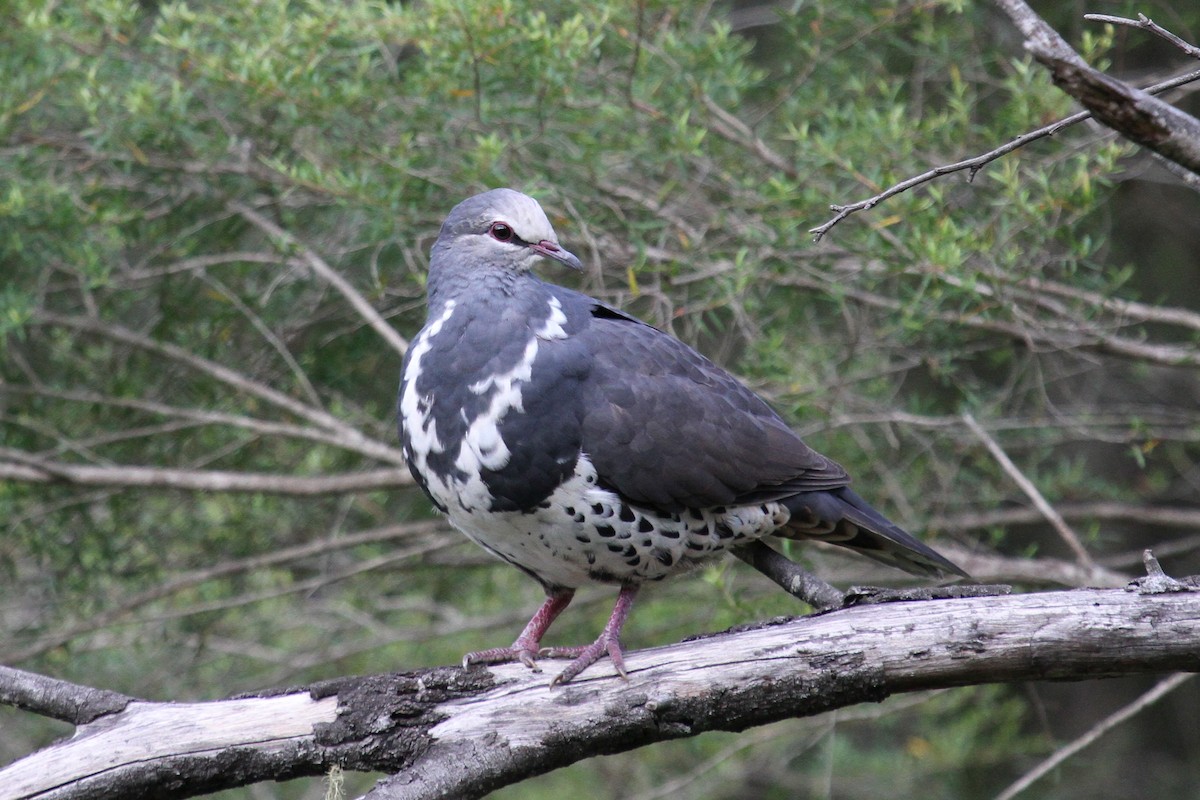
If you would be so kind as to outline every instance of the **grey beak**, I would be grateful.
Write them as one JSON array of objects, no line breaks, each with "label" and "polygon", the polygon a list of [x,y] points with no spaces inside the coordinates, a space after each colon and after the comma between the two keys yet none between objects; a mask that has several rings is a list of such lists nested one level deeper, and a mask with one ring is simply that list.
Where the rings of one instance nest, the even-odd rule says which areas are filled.
[{"label": "grey beak", "polygon": [[581,262],[576,256],[550,240],[544,240],[530,245],[533,250],[544,257],[555,260],[576,271],[583,271],[583,266]]}]

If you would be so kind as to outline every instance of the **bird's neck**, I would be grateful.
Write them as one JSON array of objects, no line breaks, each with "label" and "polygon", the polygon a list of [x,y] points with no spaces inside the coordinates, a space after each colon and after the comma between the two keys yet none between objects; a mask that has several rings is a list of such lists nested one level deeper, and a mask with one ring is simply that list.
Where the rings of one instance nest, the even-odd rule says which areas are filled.
[{"label": "bird's neck", "polygon": [[496,302],[515,297],[537,284],[538,280],[528,273],[520,273],[507,269],[482,265],[478,265],[469,270],[431,263],[427,287],[429,316],[436,316],[444,307],[447,302],[469,296],[473,302],[485,299]]}]

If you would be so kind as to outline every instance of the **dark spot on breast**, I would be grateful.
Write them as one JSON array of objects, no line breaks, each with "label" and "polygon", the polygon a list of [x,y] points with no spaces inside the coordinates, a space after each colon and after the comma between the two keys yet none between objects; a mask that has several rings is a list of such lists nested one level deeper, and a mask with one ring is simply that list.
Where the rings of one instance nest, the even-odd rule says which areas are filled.
[{"label": "dark spot on breast", "polygon": [[605,538],[612,538],[616,533],[613,527],[606,525],[595,525],[594,528],[598,536]]},{"label": "dark spot on breast", "polygon": [[649,533],[655,530],[654,524],[648,519],[643,517],[638,522],[637,530],[641,533]]},{"label": "dark spot on breast", "polygon": [[662,548],[655,547],[651,551],[651,556],[664,565],[670,567],[674,562],[674,556],[668,551]]},{"label": "dark spot on breast", "polygon": [[622,504],[620,508],[619,517],[620,520],[626,522],[633,522],[635,519],[635,514],[629,506]]}]

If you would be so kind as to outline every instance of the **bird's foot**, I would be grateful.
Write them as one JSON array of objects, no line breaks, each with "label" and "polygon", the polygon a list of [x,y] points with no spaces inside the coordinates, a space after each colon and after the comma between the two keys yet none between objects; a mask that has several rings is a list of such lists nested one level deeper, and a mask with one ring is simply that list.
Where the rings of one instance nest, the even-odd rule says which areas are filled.
[{"label": "bird's foot", "polygon": [[572,647],[557,647],[543,648],[539,653],[540,657],[553,658],[569,658],[573,659],[562,672],[551,681],[551,687],[569,682],[604,656],[608,655],[617,673],[624,679],[628,678],[623,656],[624,650],[617,635],[605,630],[596,641],[589,645]]},{"label": "bird's foot", "polygon": [[542,672],[536,661],[538,654],[538,642],[528,643],[518,639],[512,646],[495,648],[467,653],[463,658],[462,665],[465,670],[474,664],[499,664],[520,662],[534,672]]},{"label": "bird's foot", "polygon": [[557,590],[549,593],[547,599],[530,620],[522,632],[511,646],[495,648],[468,653],[463,657],[462,664],[465,670],[473,664],[498,664],[520,662],[534,672],[541,672],[536,662],[541,639],[552,622],[569,604],[574,594],[574,590]]},{"label": "bird's foot", "polygon": [[569,682],[607,653],[618,674],[624,679],[628,679],[623,656],[624,651],[620,641],[620,634],[638,590],[638,585],[627,585],[622,587],[608,622],[599,637],[590,645],[579,647],[555,647],[543,649],[539,654],[545,657],[574,659],[563,671],[550,682],[551,687]]}]

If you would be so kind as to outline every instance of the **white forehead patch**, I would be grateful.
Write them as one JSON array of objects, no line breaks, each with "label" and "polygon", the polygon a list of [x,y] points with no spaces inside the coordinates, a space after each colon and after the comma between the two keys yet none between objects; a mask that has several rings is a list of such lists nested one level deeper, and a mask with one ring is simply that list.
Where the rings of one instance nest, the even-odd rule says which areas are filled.
[{"label": "white forehead patch", "polygon": [[495,220],[501,220],[511,225],[522,240],[535,243],[544,240],[557,242],[557,238],[546,215],[538,202],[529,196],[514,191],[506,194],[504,202],[495,208]]}]

